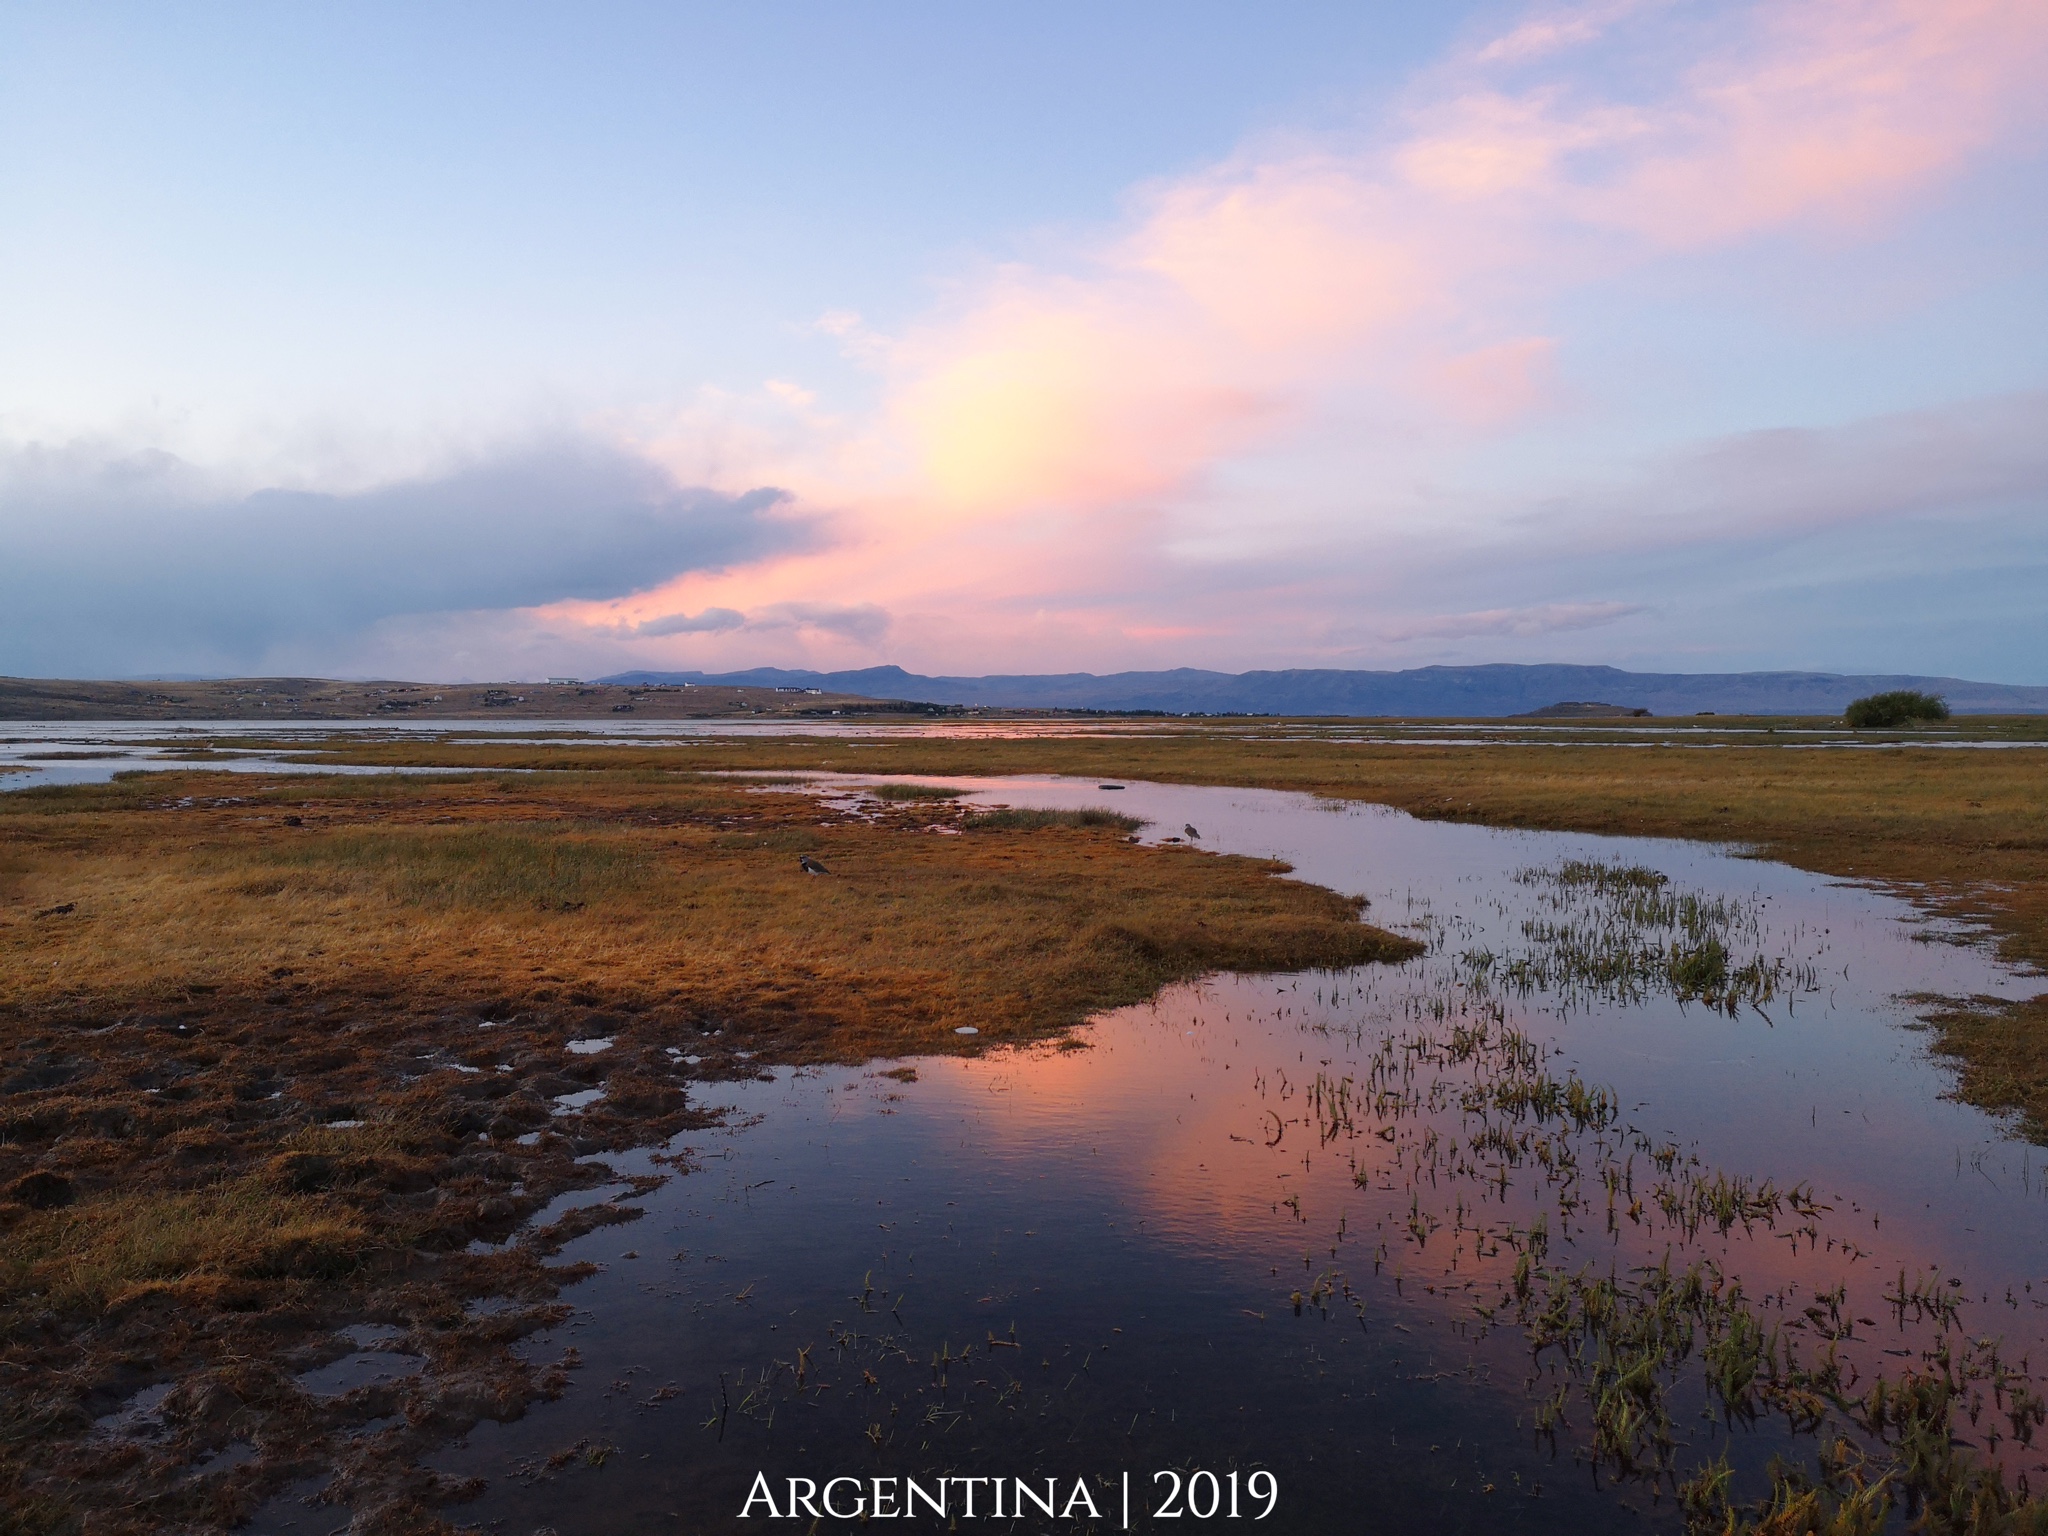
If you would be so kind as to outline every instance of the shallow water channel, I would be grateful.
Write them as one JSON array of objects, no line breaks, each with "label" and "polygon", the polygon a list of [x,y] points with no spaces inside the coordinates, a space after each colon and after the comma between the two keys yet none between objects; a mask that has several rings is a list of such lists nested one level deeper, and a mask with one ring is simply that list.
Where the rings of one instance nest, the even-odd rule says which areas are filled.
[{"label": "shallow water channel", "polygon": [[[1897,897],[1690,843],[1482,829],[1279,792],[1013,779],[971,781],[980,800],[1023,806],[1111,805],[1205,849],[1282,857],[1305,879],[1370,898],[1369,920],[1428,941],[1424,958],[1342,973],[1212,978],[1100,1018],[1068,1045],[704,1084],[704,1102],[732,1106],[727,1129],[685,1137],[691,1170],[635,1202],[647,1215],[579,1238],[562,1256],[605,1266],[567,1294],[576,1318],[525,1346],[537,1360],[580,1353],[570,1394],[512,1424],[481,1426],[435,1464],[490,1486],[454,1516],[515,1534],[854,1529],[854,1518],[738,1519],[760,1472],[786,1516],[788,1478],[839,1479],[836,1507],[958,1478],[945,1489],[957,1529],[1125,1529],[1169,1529],[1209,1524],[1291,1531],[1593,1532],[1678,1529],[1672,1483],[1727,1452],[1747,1493],[1772,1453],[1812,1454],[1780,1414],[1728,1422],[1695,1354],[1669,1362],[1665,1451],[1620,1438],[1596,1453],[1594,1411],[1564,1344],[1537,1352],[1513,1298],[1517,1268],[1602,1275],[1705,1263],[1797,1351],[1835,1350],[1846,1385],[1990,1338],[2016,1369],[2048,1329],[2048,1168],[1985,1114],[1947,1100],[1908,994],[2025,996],[2041,988]],[[1987,1387],[1976,1440],[2042,1487],[2042,1440],[2023,1446]],[[1721,945],[1720,978],[1625,961],[1705,943]],[[280,1501],[257,1529],[328,1531],[336,1513]],[[1045,1519],[1009,1479],[1055,1495],[1064,1519]]]}]

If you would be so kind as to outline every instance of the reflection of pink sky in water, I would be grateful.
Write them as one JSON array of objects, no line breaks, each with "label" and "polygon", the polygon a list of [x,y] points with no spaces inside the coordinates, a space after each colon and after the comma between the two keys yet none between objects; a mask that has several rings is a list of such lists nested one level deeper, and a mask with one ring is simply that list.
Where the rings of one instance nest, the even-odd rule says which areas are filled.
[{"label": "reflection of pink sky in water", "polygon": [[[2040,984],[1931,934],[1904,901],[1695,845],[1486,830],[1258,791],[1008,780],[974,785],[978,799],[1022,805],[1108,805],[1149,819],[1148,839],[1199,829],[1201,846],[1290,859],[1301,876],[1371,898],[1373,919],[1428,939],[1424,959],[1332,975],[1210,978],[1102,1017],[1061,1046],[919,1060],[910,1084],[868,1068],[825,1068],[693,1087],[699,1105],[734,1107],[727,1128],[686,1137],[692,1172],[645,1196],[643,1223],[591,1233],[560,1255],[605,1266],[568,1294],[576,1322],[530,1346],[536,1360],[577,1345],[585,1384],[519,1423],[480,1429],[441,1465],[494,1483],[464,1519],[612,1535],[623,1530],[727,1529],[752,1476],[871,1464],[895,1471],[1268,1464],[1287,1487],[1290,1531],[1351,1532],[1365,1510],[1385,1528],[1557,1536],[1669,1529],[1635,1489],[1606,1490],[1571,1458],[1587,1442],[1588,1408],[1575,1388],[1558,1452],[1532,1435],[1532,1355],[1520,1326],[1482,1326],[1516,1255],[1474,1241],[1548,1209],[1552,1264],[1609,1269],[1714,1259],[1806,1354],[1820,1341],[1794,1325],[1819,1293],[1846,1282],[1854,1367],[1905,1370],[1934,1336],[1924,1323],[1899,1330],[1880,1296],[1901,1271],[1962,1278],[1963,1328],[2004,1339],[2008,1359],[2036,1352],[2048,1288],[2037,1153],[1952,1101],[1896,993],[2025,995]],[[1653,1205],[1610,1235],[1591,1130],[1552,1138],[1577,1150],[1587,1204],[1566,1230],[1539,1165],[1525,1160],[1498,1186],[1418,1154],[1428,1133],[1468,1146],[1475,1126],[1454,1103],[1390,1122],[1354,1107],[1349,1128],[1321,1137],[1311,1087],[1365,1083],[1388,1035],[1441,1034],[1458,1015],[1459,953],[1512,947],[1542,891],[1512,877],[1574,857],[1652,865],[1683,889],[1753,902],[1759,943],[1808,967],[1814,988],[1735,1018],[1663,999],[1561,1008],[1544,995],[1494,1000],[1549,1056],[1548,1072],[1615,1089],[1618,1123],[1731,1176],[1814,1185],[1818,1246],[1796,1216],[1683,1241]],[[1723,1451],[1753,1480],[1771,1455],[1813,1456],[1775,1417],[1724,1436],[1693,1358],[1670,1374],[1680,1477]],[[550,1488],[514,1474],[584,1435],[619,1444],[600,1479]],[[800,1395],[787,1369],[759,1413],[722,1419],[726,1399],[808,1346],[815,1375]],[[676,1401],[644,1413],[602,1383],[674,1383]],[[943,1386],[933,1360],[969,1342],[976,1356]],[[2039,1484],[2038,1455],[2001,1451]],[[1472,1063],[1416,1072],[1469,1082]],[[1441,1222],[1418,1243],[1410,1212]],[[1636,1193],[1652,1183],[1637,1148]]]},{"label": "reflection of pink sky in water", "polygon": [[[1504,1000],[1507,1020],[1560,1050],[1550,1068],[1620,1092],[1620,1125],[1700,1156],[1707,1168],[1790,1187],[1806,1182],[1826,1211],[1812,1235],[1791,1211],[1724,1236],[1710,1225],[1689,1238],[1655,1207],[1647,1157],[1633,1154],[1643,1217],[1629,1220],[1625,1195],[1611,1236],[1590,1132],[1576,1135],[1590,1205],[1570,1224],[1573,1246],[1552,1256],[1622,1272],[1661,1261],[1713,1260],[1809,1349],[1821,1342],[1798,1323],[1816,1294],[1847,1285],[1846,1317],[1865,1318],[1841,1350],[1865,1379],[1934,1341],[1930,1326],[1898,1323],[1880,1296],[1900,1275],[1959,1277],[1967,1332],[2001,1338],[2008,1358],[2047,1353],[2048,1252],[2041,1159],[1978,1111],[1942,1098],[1948,1077],[1928,1060],[1898,993],[2025,996],[2038,985],[1935,933],[1899,899],[1690,844],[1519,833],[1421,823],[1370,808],[1326,808],[1304,797],[1132,784],[1118,793],[1074,783],[1009,781],[986,787],[983,797],[1024,805],[1104,803],[1152,819],[1151,838],[1198,824],[1204,846],[1287,857],[1304,876],[1374,897],[1371,916],[1392,926],[1425,921],[1445,937],[1423,961],[1336,977],[1214,978],[1098,1020],[1081,1051],[1042,1049],[927,1065],[912,1098],[921,1117],[969,1117],[984,1151],[1021,1169],[1052,1164],[1085,1142],[1102,1177],[1116,1182],[1148,1235],[1229,1261],[1287,1244],[1295,1259],[1272,1284],[1277,1305],[1327,1271],[1370,1293],[1375,1267],[1403,1277],[1399,1305],[1456,1320],[1493,1295],[1515,1259],[1511,1249],[1480,1256],[1452,1219],[1462,1201],[1466,1227],[1525,1226],[1538,1208],[1561,1233],[1539,1165],[1512,1170],[1506,1195],[1472,1178],[1417,1167],[1415,1140],[1425,1125],[1446,1141],[1478,1127],[1454,1107],[1402,1123],[1389,1143],[1372,1116],[1324,1141],[1305,1103],[1313,1081],[1359,1080],[1384,1036],[1421,1027],[1401,1014],[1403,1000],[1442,991],[1459,948],[1510,942],[1535,898],[1513,872],[1574,857],[1650,865],[1671,875],[1674,888],[1739,894],[1762,903],[1762,939],[1813,965],[1816,989],[1735,1018],[1665,1000],[1556,1010],[1541,997]],[[1412,1196],[1446,1223],[1419,1245],[1407,1228]]]},{"label": "reflection of pink sky in water", "polygon": [[[1324,1140],[1306,1099],[1317,1072],[1340,1081],[1366,1052],[1313,1026],[1345,1011],[1300,1006],[1302,984],[1236,980],[1173,990],[1157,1003],[1100,1020],[1085,1051],[1038,1050],[925,1065],[905,1109],[928,1122],[970,1121],[979,1154],[1024,1172],[1062,1163],[1078,1144],[1089,1148],[1092,1175],[1112,1184],[1145,1235],[1218,1265],[1278,1267],[1266,1307],[1284,1315],[1291,1295],[1328,1276],[1365,1297],[1366,1326],[1473,1324],[1475,1302],[1494,1303],[1516,1260],[1513,1248],[1475,1241],[1475,1230],[1524,1229],[1539,1210],[1548,1216],[1554,1263],[1623,1273],[1670,1258],[1676,1270],[1702,1258],[1718,1265],[1807,1351],[1821,1347],[1800,1316],[1819,1293],[1846,1285],[1845,1317],[1866,1319],[1839,1348],[1859,1379],[1898,1368],[1936,1340],[1935,1328],[1910,1317],[1901,1322],[1881,1297],[1902,1271],[1914,1280],[1933,1267],[1964,1280],[1966,1332],[1999,1337],[2009,1360],[2041,1353],[2048,1267],[2038,1264],[2039,1188],[2011,1190],[2010,1216],[2031,1226],[1988,1243],[1956,1221],[1956,1205],[1896,1207],[1897,1190],[1839,1162],[1816,1167],[1817,1236],[1790,1210],[1723,1236],[1709,1223],[1690,1236],[1649,1198],[1655,1175],[1640,1151],[1634,1157],[1642,1220],[1630,1221],[1624,1195],[1610,1235],[1591,1134],[1578,1135],[1591,1203],[1576,1222],[1561,1223],[1538,1163],[1511,1170],[1508,1191],[1417,1163],[1415,1144],[1424,1126],[1446,1138],[1469,1135],[1476,1122],[1451,1109],[1403,1121],[1392,1145],[1374,1134],[1385,1122],[1359,1116],[1356,1132]],[[1509,1326],[1478,1352],[1498,1365],[1521,1354],[1519,1331]],[[1412,1198],[1445,1224],[1418,1244],[1407,1228]],[[1757,1163],[1784,1164],[1789,1147],[1760,1147]],[[1462,1203],[1464,1231],[1454,1230],[1453,1209]],[[2013,1465],[2043,1469],[2031,1456]]]}]

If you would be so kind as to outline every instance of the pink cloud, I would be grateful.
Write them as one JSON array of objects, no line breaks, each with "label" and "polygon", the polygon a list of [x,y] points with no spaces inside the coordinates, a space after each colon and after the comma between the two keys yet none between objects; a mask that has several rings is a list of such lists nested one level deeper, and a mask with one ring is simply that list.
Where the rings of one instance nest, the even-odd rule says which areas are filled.
[{"label": "pink cloud", "polygon": [[1476,426],[1489,426],[1523,418],[1554,393],[1552,378],[1557,347],[1554,337],[1520,337],[1452,356],[1438,363],[1427,379],[1432,393],[1448,412]]},{"label": "pink cloud", "polygon": [[[1542,12],[1418,82],[1394,131],[1370,143],[1275,142],[1134,193],[1126,222],[1041,263],[1002,266],[893,339],[838,311],[818,323],[879,372],[886,398],[878,413],[807,454],[808,473],[759,466],[756,477],[793,485],[839,535],[835,547],[685,579],[619,604],[561,605],[549,617],[652,636],[681,614],[675,634],[638,643],[698,658],[760,644],[767,631],[825,661],[864,658],[885,634],[893,651],[1028,639],[1070,660],[1259,624],[1260,603],[1238,592],[1227,619],[1189,621],[1188,592],[1243,551],[1291,548],[1319,572],[1314,603],[1342,602],[1341,585],[1282,500],[1228,488],[1246,467],[1326,453],[1296,478],[1325,486],[1323,547],[1355,552],[1452,537],[1426,486],[1431,460],[1532,420],[1556,398],[1571,339],[1550,334],[1550,305],[1633,265],[1787,229],[1852,236],[2004,142],[2036,112],[2048,69],[2048,7],[2035,0],[1786,0],[1674,18],[1672,7],[1621,3]],[[1528,635],[1621,616],[1611,605],[1564,605],[1451,616],[1460,634]],[[1303,594],[1274,585],[1266,622],[1299,625]],[[761,615],[744,627],[697,626],[704,612]],[[794,409],[810,408],[802,386],[780,381],[768,392]]]},{"label": "pink cloud", "polygon": [[1513,65],[1594,42],[1617,23],[1655,3],[1669,3],[1669,0],[1609,0],[1605,3],[1585,4],[1553,9],[1533,15],[1530,19],[1485,42],[1472,52],[1472,61],[1481,65]]},{"label": "pink cloud", "polygon": [[1489,83],[1488,63],[1551,59],[1623,26],[1637,6],[1609,5],[1535,19],[1441,76],[1406,137],[1363,151],[1290,146],[1147,189],[1128,228],[1058,270],[1006,268],[977,296],[905,337],[893,355],[894,420],[929,479],[920,523],[1053,502],[1101,507],[1183,493],[1211,466],[1286,436],[1332,388],[1389,391],[1465,427],[1507,425],[1543,404],[1556,345],[1503,334],[1502,287],[1562,291],[1630,258],[1625,251],[1587,255],[1586,238],[1622,234],[1643,242],[1642,259],[1808,221],[1860,221],[1960,164],[2027,106],[2030,84],[2047,75],[2048,7],[2011,0],[1818,0],[1730,12],[1699,56],[1649,100],[1602,97],[1564,69],[1516,93]]},{"label": "pink cloud", "polygon": [[[1552,217],[1625,231],[1672,249],[1717,244],[1790,223],[1864,221],[1930,184],[2041,111],[2040,81],[2048,74],[2048,10],[2033,0],[1810,0],[1730,11],[1704,38],[1702,52],[1648,101],[1613,101],[1559,79],[1510,93],[1478,77],[1417,112],[1418,132],[1396,157],[1411,181],[1451,197],[1525,195],[1544,201]],[[1580,15],[1518,29],[1553,46],[1607,30]],[[1508,57],[1497,45],[1477,55],[1482,62]]]}]

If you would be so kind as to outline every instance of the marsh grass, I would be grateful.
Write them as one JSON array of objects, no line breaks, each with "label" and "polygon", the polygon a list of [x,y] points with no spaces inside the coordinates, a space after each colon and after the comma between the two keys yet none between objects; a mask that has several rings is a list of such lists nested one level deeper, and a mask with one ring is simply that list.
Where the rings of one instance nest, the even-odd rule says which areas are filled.
[{"label": "marsh grass", "polygon": [[1127,834],[1136,832],[1148,823],[1143,819],[1103,808],[1057,809],[1027,809],[1004,807],[968,816],[963,824],[970,831],[1030,831],[1055,827],[1110,830]]},{"label": "marsh grass", "polygon": [[0,1298],[11,1305],[38,1302],[65,1312],[99,1313],[158,1290],[176,1291],[206,1279],[321,1279],[343,1274],[358,1262],[371,1233],[363,1218],[323,1196],[285,1192],[260,1175],[247,1174],[188,1191],[137,1188],[114,1192],[77,1206],[36,1213],[9,1231],[0,1266]]},{"label": "marsh grass", "polygon": [[639,889],[652,874],[648,849],[623,839],[570,828],[542,826],[533,828],[428,827],[399,830],[344,830],[288,849],[242,850],[219,855],[219,868],[251,870],[243,889],[256,896],[282,894],[302,881],[316,888],[366,893],[411,906],[437,908],[574,907]]},{"label": "marsh grass", "polygon": [[[366,742],[335,736],[325,757],[393,769],[412,764],[524,770],[566,788],[578,770],[591,775],[639,773],[680,788],[731,772],[974,775],[1033,773],[1265,787],[1317,794],[1335,806],[1368,800],[1426,818],[1730,843],[1811,871],[1904,886],[1914,900],[1955,921],[1983,925],[2008,959],[2048,969],[2048,753],[2036,750],[1796,751],[1746,732],[1717,742],[1716,750],[1622,750],[1557,742],[1477,747],[1361,743],[1308,737],[1257,739],[1234,726],[1118,739],[772,738],[606,748],[575,742],[543,747],[479,740]],[[1963,1099],[1991,1110],[2016,1112],[2028,1137],[2048,1144],[2048,994],[2025,1004],[1946,1009],[1934,1021],[1936,1050],[1954,1061]],[[136,808],[165,793],[158,775],[134,774],[108,785],[28,788],[3,796],[13,825]],[[325,801],[388,796],[389,780],[282,780],[256,797],[288,801],[315,792]],[[1999,740],[2039,740],[2039,722],[1973,720]],[[1713,983],[1714,957],[1707,954],[1691,984]],[[507,778],[497,788],[516,797],[525,780]]]},{"label": "marsh grass", "polygon": [[1458,957],[1466,983],[1481,992],[1494,988],[1523,996],[1545,990],[1572,1004],[1595,999],[1633,1003],[1659,992],[1732,1015],[1744,1007],[1760,1008],[1788,985],[1812,986],[1812,970],[1792,957],[1763,955],[1761,912],[1755,902],[1672,891],[1666,876],[1644,867],[1571,860],[1551,869],[1525,869],[1513,876],[1517,883],[1540,890],[1544,911],[1520,924],[1528,947],[1500,955],[1486,949],[1469,950]]},{"label": "marsh grass", "polygon": [[[1501,1006],[1452,984],[1429,997],[1407,997],[1361,1068],[1337,1078],[1321,1073],[1300,1092],[1320,1146],[1349,1139],[1358,1188],[1408,1196],[1406,1217],[1374,1253],[1374,1269],[1432,1251],[1448,1276],[1475,1267],[1498,1285],[1492,1299],[1474,1303],[1480,1331],[1513,1325],[1530,1347],[1534,1433],[1607,1476],[1675,1495],[1691,1536],[1872,1536],[1915,1517],[1914,1528],[1960,1536],[2010,1536],[2048,1529],[2048,1510],[2000,1470],[2001,1443],[2030,1444],[2048,1415],[2025,1367],[1964,1327],[1962,1294],[1939,1274],[1897,1280],[1853,1301],[1847,1284],[1754,1295],[1744,1286],[1732,1237],[1834,1248],[1827,1205],[1805,1184],[1787,1188],[1717,1167],[1629,1124],[1613,1091],[1552,1071],[1547,1048],[1507,1020]],[[1737,1495],[1736,1432],[1769,1421],[1782,1450],[1762,1469],[1752,1448],[1742,1483],[1762,1496]],[[1368,1309],[1338,1271],[1291,1297],[1296,1312],[1349,1299],[1363,1322]],[[1879,1298],[1895,1317],[1897,1349],[1858,1331],[1876,1324],[1856,1311]],[[1624,877],[1577,882],[1614,889],[1661,889],[1655,881]],[[1700,1440],[1725,1443],[1719,1458],[1698,1464]]]},{"label": "marsh grass", "polygon": [[932,786],[909,783],[893,782],[864,787],[862,792],[885,801],[905,802],[953,800],[966,795],[970,791],[954,786]]},{"label": "marsh grass", "polygon": [[[1108,812],[999,817],[962,840],[922,836],[929,814],[906,808],[902,826],[829,811],[812,798],[740,785],[575,773],[517,779],[342,781],[223,796],[220,780],[91,789],[72,818],[0,800],[12,849],[26,861],[18,898],[38,908],[75,901],[75,920],[0,927],[0,1008],[112,1011],[202,985],[255,997],[284,969],[296,991],[406,993],[423,1010],[486,995],[537,1005],[583,995],[621,1006],[719,1013],[774,1031],[786,1049],[852,1058],[950,1041],[954,1025],[974,1022],[987,1040],[1046,1033],[1205,969],[1348,964],[1405,951],[1405,943],[1356,923],[1356,904],[1319,888],[1271,878],[1277,865],[1132,846],[1117,835],[1136,823]],[[812,852],[834,872],[830,882],[809,879],[797,855]],[[185,805],[195,788],[215,802]]]}]

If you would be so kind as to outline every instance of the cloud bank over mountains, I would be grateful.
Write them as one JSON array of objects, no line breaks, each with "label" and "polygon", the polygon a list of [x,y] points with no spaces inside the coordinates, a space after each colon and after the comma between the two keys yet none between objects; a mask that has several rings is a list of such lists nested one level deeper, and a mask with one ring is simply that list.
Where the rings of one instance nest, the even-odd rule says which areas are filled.
[{"label": "cloud bank over mountains", "polygon": [[165,671],[252,670],[315,665],[321,655],[345,654],[365,633],[396,620],[525,609],[565,600],[607,598],[657,586],[687,571],[717,569],[802,548],[810,525],[789,513],[787,492],[765,487],[733,494],[679,485],[656,463],[609,445],[554,443],[466,464],[440,475],[338,494],[269,488],[236,495],[172,455],[77,449],[20,451],[0,458],[0,521],[10,557],[0,564],[0,605],[8,615],[0,662],[13,671],[132,672],[143,657]]}]

